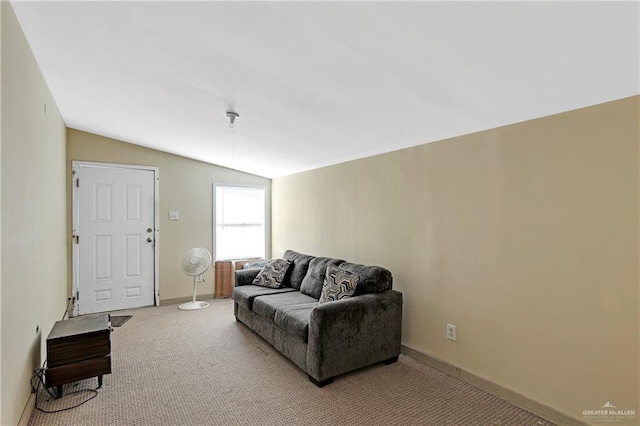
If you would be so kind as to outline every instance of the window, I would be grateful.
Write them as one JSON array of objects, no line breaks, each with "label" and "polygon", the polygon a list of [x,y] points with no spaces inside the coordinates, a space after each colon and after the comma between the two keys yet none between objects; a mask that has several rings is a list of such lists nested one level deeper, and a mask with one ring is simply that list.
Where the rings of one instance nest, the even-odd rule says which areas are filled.
[{"label": "window", "polygon": [[264,187],[253,187],[222,185],[214,184],[214,221],[215,225],[214,234],[215,260],[225,260],[260,257],[264,258],[266,254],[266,191]]}]

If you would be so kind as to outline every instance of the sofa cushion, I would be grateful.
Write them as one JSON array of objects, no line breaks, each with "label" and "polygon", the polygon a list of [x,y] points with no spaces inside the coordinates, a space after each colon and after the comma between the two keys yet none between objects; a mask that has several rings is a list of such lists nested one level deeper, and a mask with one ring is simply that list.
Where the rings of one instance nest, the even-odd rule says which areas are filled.
[{"label": "sofa cushion", "polygon": [[233,288],[232,299],[237,303],[247,309],[251,310],[254,300],[257,296],[294,292],[295,290],[290,288],[284,287],[277,289],[252,285],[244,285]]},{"label": "sofa cushion", "polygon": [[357,274],[342,269],[338,266],[334,265],[327,266],[326,276],[323,285],[319,303],[334,301],[350,297],[354,294],[360,278]]},{"label": "sofa cushion", "polygon": [[309,263],[313,258],[313,256],[298,253],[292,250],[288,250],[284,252],[283,258],[292,262],[293,264],[285,280],[284,285],[299,290],[303,279],[307,273]]},{"label": "sofa cushion", "polygon": [[273,321],[277,309],[289,305],[296,305],[308,303],[313,303],[317,304],[317,300],[298,291],[294,291],[282,294],[276,294],[260,296],[255,298],[252,309],[255,313],[269,320]]},{"label": "sofa cushion", "polygon": [[292,264],[290,261],[283,259],[275,259],[266,263],[254,279],[252,284],[272,288],[280,288],[288,271]]},{"label": "sofa cushion", "polygon": [[357,274],[360,279],[354,295],[358,295],[372,293],[376,293],[392,289],[392,275],[390,271],[384,268],[377,266],[368,266],[346,262],[339,265],[339,268]]},{"label": "sofa cushion", "polygon": [[275,315],[274,320],[275,324],[279,326],[291,334],[301,339],[306,343],[308,342],[308,334],[311,312],[318,302],[303,304],[285,306],[277,309]]},{"label": "sofa cushion", "polygon": [[255,277],[260,270],[261,269],[248,269],[246,270],[238,270],[234,272],[235,280],[235,287],[246,285],[251,285]]},{"label": "sofa cushion", "polygon": [[307,273],[301,283],[300,291],[319,300],[322,290],[322,288],[326,274],[327,267],[330,265],[338,265],[345,262],[343,260],[324,257],[315,257],[310,261]]}]

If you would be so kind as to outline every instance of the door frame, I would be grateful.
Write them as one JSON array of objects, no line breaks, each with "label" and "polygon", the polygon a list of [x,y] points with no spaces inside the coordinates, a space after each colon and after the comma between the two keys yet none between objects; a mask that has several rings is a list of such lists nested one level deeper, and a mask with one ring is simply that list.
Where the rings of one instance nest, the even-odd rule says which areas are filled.
[{"label": "door frame", "polygon": [[[110,168],[113,169],[135,169],[147,171],[152,171],[154,174],[154,306],[160,306],[159,256],[159,246],[160,242],[159,225],[160,221],[159,210],[159,167],[125,164],[84,161],[78,161],[74,160],[72,163],[72,177],[71,182],[72,186],[71,190],[72,194],[72,239],[78,235],[79,221],[79,198],[78,171],[80,167]],[[79,263],[78,259],[79,253],[78,244],[72,241],[72,296],[74,300],[79,290]],[[78,303],[73,303],[73,315],[77,316],[79,311],[78,307]]]}]

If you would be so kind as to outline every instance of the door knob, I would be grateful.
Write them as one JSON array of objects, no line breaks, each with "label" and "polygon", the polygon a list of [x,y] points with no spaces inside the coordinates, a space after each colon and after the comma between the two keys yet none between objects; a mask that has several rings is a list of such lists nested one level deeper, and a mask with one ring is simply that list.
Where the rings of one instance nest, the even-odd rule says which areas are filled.
[{"label": "door knob", "polygon": [[147,232],[150,233],[154,230],[151,228],[147,228]]},{"label": "door knob", "polygon": [[150,237],[148,237],[147,240],[147,242],[152,242],[152,238]]}]

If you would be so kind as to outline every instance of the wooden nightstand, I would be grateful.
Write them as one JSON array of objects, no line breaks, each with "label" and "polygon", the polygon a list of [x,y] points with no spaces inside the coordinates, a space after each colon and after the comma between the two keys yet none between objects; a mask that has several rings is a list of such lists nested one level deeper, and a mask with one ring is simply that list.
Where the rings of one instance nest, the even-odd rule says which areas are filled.
[{"label": "wooden nightstand", "polygon": [[227,298],[231,297],[235,283],[235,271],[241,269],[245,263],[263,260],[262,258],[252,258],[248,259],[231,261],[217,261],[214,263],[215,273],[215,289],[214,298]]},{"label": "wooden nightstand", "polygon": [[230,297],[234,286],[233,279],[234,281],[234,273],[231,261],[217,261],[214,263],[215,275],[215,287],[214,298],[226,298]]},{"label": "wooden nightstand", "polygon": [[48,387],[57,386],[58,397],[62,396],[62,385],[92,377],[98,377],[98,387],[102,386],[103,374],[111,374],[109,314],[93,314],[56,322],[53,327],[47,339],[47,356],[46,383]]}]

